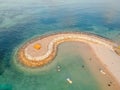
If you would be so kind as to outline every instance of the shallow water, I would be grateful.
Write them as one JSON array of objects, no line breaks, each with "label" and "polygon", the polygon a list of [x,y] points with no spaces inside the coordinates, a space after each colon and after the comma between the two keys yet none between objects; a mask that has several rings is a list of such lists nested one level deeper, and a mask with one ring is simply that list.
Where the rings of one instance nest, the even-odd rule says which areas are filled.
[{"label": "shallow water", "polygon": [[[90,90],[101,90],[101,87],[99,86],[99,82],[95,79],[93,75],[89,70],[87,67],[88,66],[83,67],[81,66],[86,65],[85,63],[79,55],[74,52],[72,52],[72,49],[66,50],[64,50],[64,45],[60,47],[59,48],[59,53],[53,62],[46,66],[40,69],[43,71],[34,72],[30,74],[25,73],[21,72],[18,71],[20,70],[19,68],[15,70],[11,70],[13,67],[6,70],[2,76],[1,78],[2,84],[3,82],[5,87],[2,88],[12,88],[14,90],[27,90],[25,89],[34,90],[32,89],[39,90],[60,90],[62,89],[67,90],[71,90],[75,89],[75,90],[79,89]],[[73,82],[73,84],[69,84],[66,80],[68,78],[70,78]],[[59,72],[58,73],[57,68],[58,64],[61,68],[61,71]],[[70,52],[71,50],[71,54]],[[15,66],[14,68],[16,68]],[[92,82],[94,83],[91,83]]]},{"label": "shallow water", "polygon": [[[94,3],[96,4],[89,3],[85,3],[81,4],[80,2],[75,2],[74,4],[71,2],[68,3],[56,2],[57,4],[54,5],[49,2],[43,2],[42,6],[39,2],[37,5],[29,4],[26,5],[24,2],[21,4],[16,2],[14,5],[10,3],[4,4],[4,2],[1,2],[0,9],[0,89],[17,90],[21,90],[32,89],[39,90],[41,89],[35,87],[39,87],[43,89],[41,90],[46,90],[48,87],[50,90],[73,89],[79,89],[90,90],[89,88],[83,85],[85,83],[92,88],[90,89],[93,90],[99,90],[100,88],[99,84],[92,75],[89,71],[82,71],[78,72],[82,65],[77,62],[84,63],[80,56],[73,53],[65,54],[62,56],[58,56],[56,62],[54,62],[55,64],[49,66],[49,65],[41,71],[39,71],[43,73],[41,73],[33,75],[25,74],[23,70],[15,69],[19,67],[14,66],[12,62],[14,58],[14,54],[21,44],[25,42],[33,37],[40,35],[57,32],[66,31],[78,31],[89,32],[97,34],[111,39],[117,42],[118,43],[120,43],[120,10],[118,10],[118,8],[105,7],[109,4],[104,3]],[[92,77],[88,79],[88,82],[80,82],[85,80],[80,78],[80,80],[78,79],[80,72],[83,72],[83,77],[84,75],[86,79],[89,75],[90,76]],[[61,64],[63,69],[61,73],[56,72],[56,63]],[[71,85],[69,85],[66,81],[67,76],[68,77],[73,78],[75,83]],[[75,63],[72,63],[73,59],[75,60]],[[69,65],[72,65],[72,69],[71,67],[68,68]],[[95,83],[88,83],[90,82],[97,82]],[[45,82],[48,80],[48,83]],[[58,86],[59,84],[60,82],[60,86]],[[59,54],[60,55],[63,53]],[[69,74],[70,76],[67,75]]]}]

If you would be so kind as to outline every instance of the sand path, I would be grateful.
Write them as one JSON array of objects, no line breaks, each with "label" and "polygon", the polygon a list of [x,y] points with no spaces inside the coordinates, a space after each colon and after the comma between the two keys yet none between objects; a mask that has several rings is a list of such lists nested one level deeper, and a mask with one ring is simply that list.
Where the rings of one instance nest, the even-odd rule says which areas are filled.
[{"label": "sand path", "polygon": [[[57,53],[57,49],[58,45],[64,42],[72,41],[76,41],[83,42],[91,46],[93,51],[94,51],[96,55],[105,66],[112,74],[119,83],[120,83],[120,57],[119,55],[115,53],[114,48],[118,46],[117,44],[109,40],[92,34],[86,33],[57,33],[59,34],[55,34],[47,36],[40,38],[42,37],[33,40],[27,43],[21,47],[18,53],[19,61],[23,64],[30,67],[40,67],[45,65],[52,61],[55,57]],[[41,49],[39,50],[37,50],[33,47],[36,43],[41,45]]]}]

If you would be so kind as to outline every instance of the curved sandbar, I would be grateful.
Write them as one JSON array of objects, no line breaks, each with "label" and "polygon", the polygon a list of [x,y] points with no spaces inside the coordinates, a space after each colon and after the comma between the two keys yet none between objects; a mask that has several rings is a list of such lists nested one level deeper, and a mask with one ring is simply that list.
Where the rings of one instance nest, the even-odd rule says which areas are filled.
[{"label": "curved sandbar", "polygon": [[[38,38],[35,40],[33,40],[27,43],[22,47],[20,49],[18,53],[19,61],[25,65],[31,67],[36,67],[45,65],[53,60],[56,54],[57,48],[58,45],[63,42],[70,41],[77,41],[84,42],[88,44],[98,44],[103,46],[109,49],[114,52],[114,47],[115,47],[119,46],[113,42],[109,40],[92,34],[79,32],[79,33],[68,32],[66,33],[59,33],[50,35],[45,37],[39,38]],[[39,49],[35,49],[34,46],[35,44],[38,44],[42,47]]]},{"label": "curved sandbar", "polygon": [[28,42],[22,46],[19,50],[17,56],[18,54],[18,61],[19,61],[24,65],[30,67],[40,67],[45,65],[52,61],[56,55],[57,51],[57,48],[60,43],[70,41],[76,41],[83,42],[89,45],[92,49],[91,53],[95,53],[95,55],[102,63],[107,70],[113,75],[120,85],[120,52],[120,47],[115,43],[108,39],[92,34],[88,33],[76,32],[68,32],[66,33],[58,33],[50,35],[39,37]]}]

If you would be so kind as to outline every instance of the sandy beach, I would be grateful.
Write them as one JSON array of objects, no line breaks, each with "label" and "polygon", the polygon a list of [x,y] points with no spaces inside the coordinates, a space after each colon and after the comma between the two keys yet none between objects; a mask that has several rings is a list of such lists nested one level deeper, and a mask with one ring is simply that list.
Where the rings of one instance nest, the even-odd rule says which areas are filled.
[{"label": "sandy beach", "polygon": [[[110,68],[106,68],[106,66],[103,62],[102,60],[104,60],[103,58],[99,58],[96,53],[93,49],[92,45],[93,47],[94,45],[96,49],[97,48],[99,47],[101,51],[105,48],[103,47],[98,45],[92,44],[90,45],[89,43],[89,45],[85,43],[81,42],[65,42],[67,43],[63,43],[62,48],[58,49],[58,51],[63,48],[63,49],[67,49],[68,52],[65,52],[66,53],[68,53],[72,51],[73,52],[77,54],[75,55],[79,54],[83,59],[86,64],[85,63],[85,68],[89,68],[89,69],[93,74],[94,78],[100,82],[101,86],[103,89],[100,90],[119,90],[120,88],[120,84],[118,80],[119,78],[116,79],[115,77],[117,76],[113,75],[109,69]],[[61,51],[64,53],[64,51],[64,50]],[[69,49],[70,47],[70,51]],[[58,54],[59,56],[59,53]],[[74,60],[73,61],[74,63]]]},{"label": "sandy beach", "polygon": [[[88,44],[91,48],[91,52],[94,53],[95,53],[95,55],[104,66],[106,70],[108,70],[114,78],[118,83],[120,86],[120,67],[119,69],[120,63],[120,56],[114,51],[114,47],[115,47],[119,46],[115,43],[107,39],[94,35],[86,33],[59,33],[57,34],[50,35],[40,38],[42,37],[29,41],[31,42],[28,42],[19,49],[18,53],[19,61],[26,66],[31,67],[41,67],[49,63],[54,59],[57,54],[57,49],[58,45],[62,43],[62,42],[66,42],[73,41],[82,42]],[[36,44],[40,45],[41,48],[39,49],[34,48],[34,45]],[[101,68],[100,72],[104,74],[106,74],[106,72],[104,72]]]},{"label": "sandy beach", "polygon": [[97,57],[98,57],[101,62],[105,67],[108,71],[109,69],[109,71],[115,78],[118,82],[120,85],[120,67],[119,69],[120,65],[120,56],[117,55],[117,54],[110,50],[102,46],[98,45],[91,45],[92,49]]}]

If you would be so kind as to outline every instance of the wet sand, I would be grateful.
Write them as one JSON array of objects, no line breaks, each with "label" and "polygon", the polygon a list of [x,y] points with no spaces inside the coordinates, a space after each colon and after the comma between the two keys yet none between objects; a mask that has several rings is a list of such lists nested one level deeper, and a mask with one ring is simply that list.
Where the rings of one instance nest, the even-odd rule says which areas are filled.
[{"label": "wet sand", "polygon": [[[79,54],[83,59],[85,63],[83,66],[84,66],[83,68],[84,70],[88,70],[88,71],[92,72],[93,75],[96,80],[98,80],[99,83],[100,81],[101,90],[118,90],[120,89],[120,85],[118,81],[119,80],[116,80],[115,76],[113,76],[109,70],[109,69],[106,68],[106,67],[101,60],[96,54],[92,47],[89,45],[85,43],[81,42],[67,42],[65,43],[61,46],[65,46],[61,48],[68,50],[68,52],[71,51],[77,54],[75,55],[78,55],[79,52]],[[104,76],[104,74],[100,72],[100,69],[104,71],[106,73]],[[61,51],[64,52],[64,50]],[[70,51],[69,49],[70,47]],[[75,47],[72,47],[73,46]],[[73,61],[74,63],[74,60]]]},{"label": "wet sand", "polygon": [[[57,49],[58,45],[62,43],[62,42],[75,41],[85,43],[91,47],[90,52],[95,54],[94,55],[90,57],[97,57],[97,60],[101,63],[102,63],[105,69],[99,68],[99,72],[104,75],[106,75],[107,72],[111,73],[111,74],[114,78],[114,80],[118,82],[119,85],[118,86],[120,85],[120,68],[119,70],[120,62],[120,56],[115,53],[113,47],[118,47],[116,46],[118,45],[111,41],[94,35],[83,33],[58,33],[60,34],[55,34],[41,38],[38,38],[31,41],[27,43],[22,47],[20,49],[18,52],[19,61],[26,66],[31,67],[41,67],[47,64],[53,60],[54,60],[55,57],[57,53]],[[40,44],[42,48],[39,50],[34,49],[33,47],[36,43]],[[85,57],[86,57],[84,53],[83,55]],[[109,83],[108,86],[110,85]]]},{"label": "wet sand", "polygon": [[96,56],[96,58],[97,56],[100,62],[101,60],[101,62],[108,71],[109,69],[109,71],[115,78],[118,82],[120,85],[120,56],[119,56],[114,52],[102,46],[96,45],[92,46],[94,45],[91,45],[92,49],[94,52]]}]

